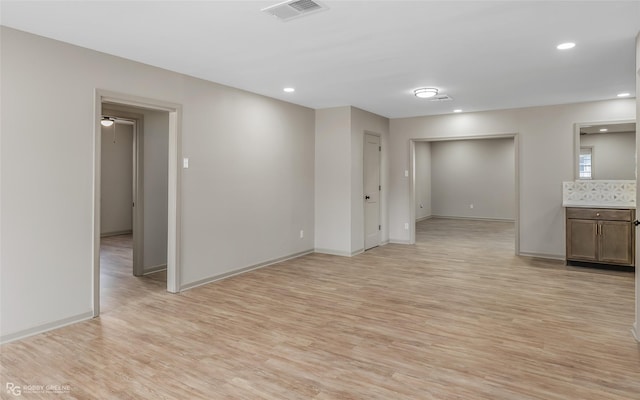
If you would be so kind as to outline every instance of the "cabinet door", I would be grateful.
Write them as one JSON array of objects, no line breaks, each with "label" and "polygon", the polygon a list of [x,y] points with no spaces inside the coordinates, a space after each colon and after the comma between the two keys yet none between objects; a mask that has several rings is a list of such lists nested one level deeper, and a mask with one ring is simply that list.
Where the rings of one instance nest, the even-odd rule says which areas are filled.
[{"label": "cabinet door", "polygon": [[632,240],[632,226],[630,222],[620,221],[601,221],[600,235],[599,258],[601,262],[629,265],[632,265],[633,261]]},{"label": "cabinet door", "polygon": [[571,219],[567,219],[567,259],[571,260],[592,261],[597,261],[597,252],[598,248],[597,239],[597,221],[593,220]]}]

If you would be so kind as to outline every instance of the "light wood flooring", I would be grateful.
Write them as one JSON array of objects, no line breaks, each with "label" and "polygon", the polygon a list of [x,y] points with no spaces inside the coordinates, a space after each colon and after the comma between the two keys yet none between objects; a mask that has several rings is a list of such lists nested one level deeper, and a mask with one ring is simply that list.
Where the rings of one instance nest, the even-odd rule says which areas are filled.
[{"label": "light wood flooring", "polygon": [[[128,399],[452,399],[567,400],[640,399],[640,347],[630,335],[634,303],[634,273],[570,267],[561,262],[513,256],[513,223],[434,219],[418,223],[416,246],[388,244],[352,258],[313,254],[173,295],[165,293],[162,277],[135,278],[115,267],[103,267],[103,313],[99,318],[1,346],[2,389],[4,382],[69,385],[71,392],[64,395],[22,395],[27,398]],[[116,247],[112,260],[128,257]],[[14,398],[2,390],[2,398]]]}]

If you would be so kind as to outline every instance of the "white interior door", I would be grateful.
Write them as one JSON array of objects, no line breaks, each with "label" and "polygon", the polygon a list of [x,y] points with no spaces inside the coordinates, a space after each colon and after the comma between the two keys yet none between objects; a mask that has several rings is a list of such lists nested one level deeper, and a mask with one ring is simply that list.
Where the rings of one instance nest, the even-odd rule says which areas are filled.
[{"label": "white interior door", "polygon": [[381,150],[380,145],[380,137],[369,134],[364,134],[364,189],[365,237],[365,250],[378,246],[380,243],[380,155]]}]

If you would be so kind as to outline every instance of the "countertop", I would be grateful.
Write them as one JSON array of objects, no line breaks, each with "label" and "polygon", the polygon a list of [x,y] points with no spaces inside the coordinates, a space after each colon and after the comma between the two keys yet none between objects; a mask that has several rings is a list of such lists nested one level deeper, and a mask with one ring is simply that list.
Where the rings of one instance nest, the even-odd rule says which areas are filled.
[{"label": "countertop", "polygon": [[592,202],[586,203],[588,202],[570,201],[564,201],[562,205],[564,207],[587,208],[597,208],[620,209],[636,209],[636,205],[632,203],[621,203],[623,202],[618,203],[606,202],[598,203]]}]

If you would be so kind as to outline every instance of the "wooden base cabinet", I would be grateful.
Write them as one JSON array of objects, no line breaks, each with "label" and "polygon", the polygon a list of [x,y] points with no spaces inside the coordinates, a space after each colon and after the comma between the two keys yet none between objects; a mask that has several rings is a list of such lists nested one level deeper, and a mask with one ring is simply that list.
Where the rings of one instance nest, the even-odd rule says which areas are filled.
[{"label": "wooden base cabinet", "polygon": [[566,208],[566,254],[567,262],[576,261],[627,266],[634,266],[635,256],[635,231],[633,223],[635,219],[635,209],[602,209],[580,208]]}]

